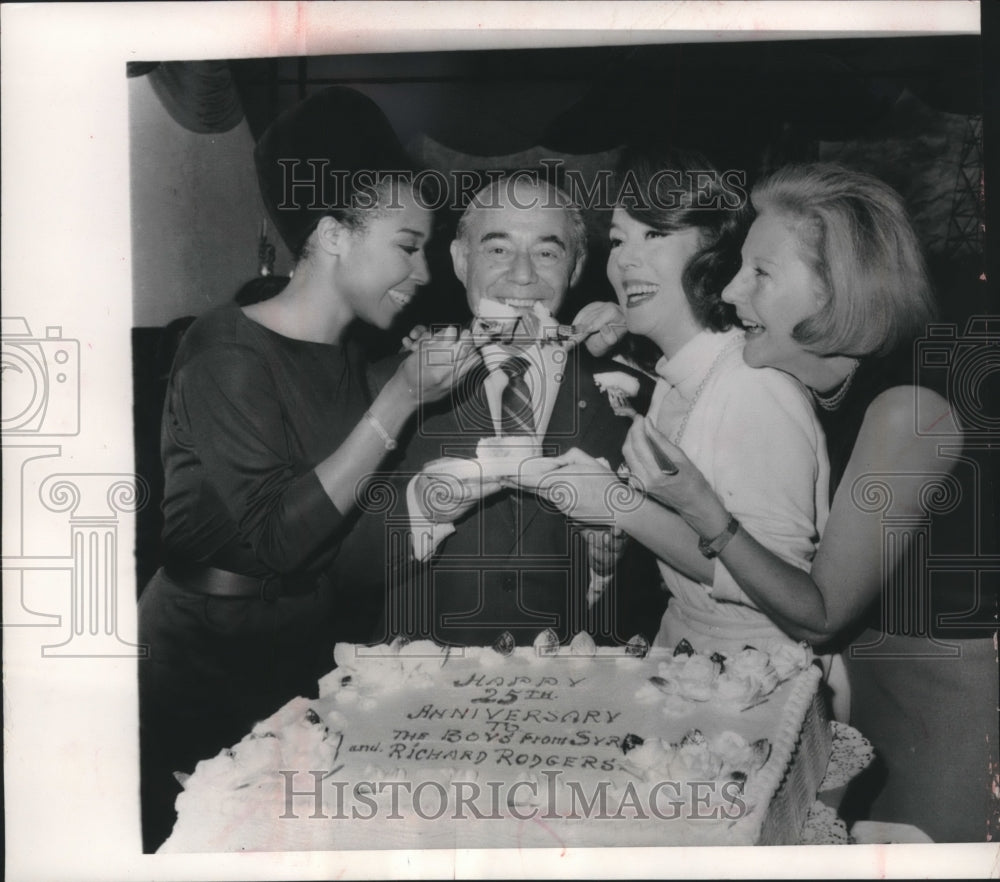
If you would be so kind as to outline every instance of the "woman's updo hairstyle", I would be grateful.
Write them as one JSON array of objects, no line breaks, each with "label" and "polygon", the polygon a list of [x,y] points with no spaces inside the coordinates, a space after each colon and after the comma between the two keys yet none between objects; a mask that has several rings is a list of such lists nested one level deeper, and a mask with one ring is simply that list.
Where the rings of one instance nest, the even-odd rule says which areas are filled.
[{"label": "woman's updo hairstyle", "polygon": [[701,247],[689,261],[682,274],[682,285],[695,318],[704,327],[717,331],[727,330],[736,322],[734,307],[721,300],[720,293],[740,267],[740,250],[750,219],[744,186],[745,176],[740,172],[727,172],[724,177],[701,153],[675,148],[629,148],[624,153],[615,178],[616,205],[634,219],[661,232],[669,233],[694,228],[700,231]]},{"label": "woman's updo hairstyle", "polygon": [[322,217],[331,216],[352,230],[362,229],[413,177],[412,163],[385,115],[373,100],[352,89],[335,85],[318,92],[281,114],[262,135],[255,148],[254,157],[262,199],[275,226],[297,262],[305,256],[305,245]]}]

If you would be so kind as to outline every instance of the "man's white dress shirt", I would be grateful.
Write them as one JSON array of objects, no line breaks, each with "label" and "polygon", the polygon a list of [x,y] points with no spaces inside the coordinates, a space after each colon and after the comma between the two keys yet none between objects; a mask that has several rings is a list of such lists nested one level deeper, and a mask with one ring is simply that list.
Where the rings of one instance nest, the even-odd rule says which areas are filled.
[{"label": "man's white dress shirt", "polygon": [[[524,375],[531,397],[537,439],[544,438],[566,370],[567,353],[571,343],[544,341],[524,345],[504,344],[486,344],[480,351],[485,365],[489,372],[484,384],[485,392],[496,436],[500,434],[502,393],[508,382],[508,377],[501,365],[511,357],[523,358],[529,363]],[[417,561],[425,560],[432,555],[442,541],[454,532],[454,526],[451,522],[435,523],[423,516],[416,500],[416,476],[407,485],[407,505],[412,530],[414,555]]]}]

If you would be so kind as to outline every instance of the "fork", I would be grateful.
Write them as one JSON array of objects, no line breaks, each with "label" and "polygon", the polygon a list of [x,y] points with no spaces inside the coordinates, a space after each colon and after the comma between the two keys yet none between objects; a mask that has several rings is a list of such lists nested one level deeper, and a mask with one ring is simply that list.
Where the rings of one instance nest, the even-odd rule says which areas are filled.
[{"label": "fork", "polygon": [[[574,343],[579,343],[600,332],[601,328],[597,328],[589,331],[581,331],[577,325],[566,325],[560,324],[554,329],[556,339]],[[628,326],[624,323],[610,323],[601,327],[624,328]]]},{"label": "fork", "polygon": [[607,393],[610,405],[615,415],[624,417],[633,418],[639,414],[629,402],[628,397],[622,390],[612,389],[607,389]]}]

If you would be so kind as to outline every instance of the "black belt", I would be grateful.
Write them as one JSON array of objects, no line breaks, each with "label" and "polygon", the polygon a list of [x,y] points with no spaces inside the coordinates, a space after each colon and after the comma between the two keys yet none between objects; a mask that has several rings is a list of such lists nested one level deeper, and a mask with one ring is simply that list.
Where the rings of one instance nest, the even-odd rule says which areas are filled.
[{"label": "black belt", "polygon": [[304,595],[317,590],[317,579],[309,577],[282,577],[278,576],[258,577],[249,576],[209,566],[171,561],[164,565],[164,574],[180,586],[192,592],[208,596],[231,598],[258,598],[271,603],[280,597]]}]

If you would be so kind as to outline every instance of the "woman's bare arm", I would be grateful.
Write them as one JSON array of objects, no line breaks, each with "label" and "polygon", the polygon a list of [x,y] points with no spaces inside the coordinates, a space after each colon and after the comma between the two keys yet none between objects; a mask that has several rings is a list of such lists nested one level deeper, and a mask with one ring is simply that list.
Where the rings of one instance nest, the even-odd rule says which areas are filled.
[{"label": "woman's bare arm", "polygon": [[781,626],[796,637],[818,643],[826,640],[857,619],[878,596],[890,568],[898,562],[902,548],[883,549],[882,508],[864,502],[865,483],[875,480],[874,493],[891,492],[894,517],[923,516],[917,488],[951,473],[955,462],[938,456],[936,438],[916,432],[918,415],[925,415],[927,424],[951,419],[946,399],[927,389],[913,386],[888,389],[869,406],[846,470],[832,504],[830,515],[810,573],[803,573],[777,559],[742,531],[720,555],[743,590]]},{"label": "woman's bare arm", "polygon": [[[945,399],[925,387],[896,387],[881,394],[869,407],[846,470],[836,494],[824,533],[810,572],[801,571],[772,554],[744,530],[740,530],[719,556],[742,590],[788,634],[813,643],[823,643],[859,617],[878,596],[889,568],[897,564],[900,554],[883,548],[882,509],[860,497],[868,480],[876,482],[873,493],[891,492],[894,517],[923,516],[918,488],[947,476],[953,469],[955,462],[938,456],[936,438],[924,433],[933,424],[939,434],[944,423],[959,437]],[[678,483],[683,487],[674,500],[660,498],[677,506],[696,530],[710,532],[727,517],[721,502],[701,486],[697,494],[690,489],[698,483],[690,474]],[[694,469],[689,462],[684,462],[684,471]]]}]

